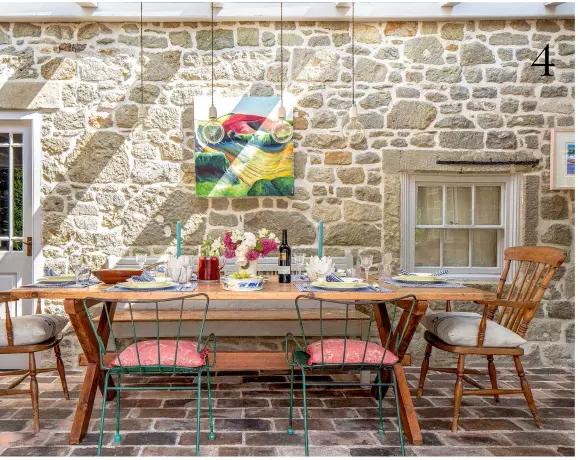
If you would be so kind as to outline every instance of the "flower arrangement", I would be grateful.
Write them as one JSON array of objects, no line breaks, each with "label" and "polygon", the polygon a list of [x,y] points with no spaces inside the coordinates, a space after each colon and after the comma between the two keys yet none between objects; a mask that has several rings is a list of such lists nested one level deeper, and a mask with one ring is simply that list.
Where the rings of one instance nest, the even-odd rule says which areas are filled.
[{"label": "flower arrangement", "polygon": [[209,239],[205,239],[201,247],[201,257],[220,257],[223,253],[223,241],[221,237],[219,237],[212,241]]},{"label": "flower arrangement", "polygon": [[264,257],[277,250],[280,242],[276,235],[268,230],[263,228],[258,232],[257,236],[251,232],[243,232],[239,230],[229,231],[224,234],[223,241],[224,248],[223,253],[224,257],[229,258],[237,257],[237,264],[245,269],[251,262],[256,260],[260,257]]}]

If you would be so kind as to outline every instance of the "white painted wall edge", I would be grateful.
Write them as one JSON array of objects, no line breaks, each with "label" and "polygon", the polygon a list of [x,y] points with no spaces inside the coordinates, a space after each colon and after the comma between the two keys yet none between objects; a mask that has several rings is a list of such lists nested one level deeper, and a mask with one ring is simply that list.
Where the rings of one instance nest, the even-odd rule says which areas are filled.
[{"label": "white painted wall edge", "polygon": [[[360,22],[376,22],[398,20],[437,21],[506,19],[567,19],[575,17],[575,5],[572,1],[548,7],[544,2],[460,2],[451,7],[445,6],[443,2],[382,2],[356,2],[356,19]],[[122,22],[139,20],[140,2],[129,2],[99,1],[96,7],[84,7],[75,2],[19,2],[1,1],[0,6],[0,16],[6,22]],[[146,21],[210,21],[210,2],[180,2],[144,1],[143,15]],[[351,9],[336,2],[303,2],[297,0],[289,3],[284,3],[284,19],[288,21],[348,21],[351,16]],[[279,3],[257,1],[251,2],[221,2],[223,7],[215,10],[215,19],[220,22],[229,21],[264,21],[279,20]]]}]

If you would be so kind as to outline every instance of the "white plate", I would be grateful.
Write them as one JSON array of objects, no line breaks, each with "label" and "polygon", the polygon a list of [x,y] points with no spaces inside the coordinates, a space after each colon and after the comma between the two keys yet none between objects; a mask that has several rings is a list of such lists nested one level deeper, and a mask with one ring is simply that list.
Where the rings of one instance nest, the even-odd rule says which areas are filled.
[{"label": "white plate", "polygon": [[363,281],[364,280],[360,278],[350,277],[345,277],[339,276],[343,282],[354,283],[362,283]]},{"label": "white plate", "polygon": [[318,281],[314,281],[310,285],[320,288],[330,290],[352,290],[365,288],[369,286],[368,284],[359,282],[336,282]]},{"label": "white plate", "polygon": [[135,290],[140,290],[159,289],[168,288],[178,284],[171,281],[165,281],[143,282],[128,281],[126,282],[118,283],[119,286]]},{"label": "white plate", "polygon": [[49,284],[54,283],[64,283],[71,282],[75,281],[75,275],[56,275],[54,276],[42,277],[38,279],[38,282],[43,283]]}]

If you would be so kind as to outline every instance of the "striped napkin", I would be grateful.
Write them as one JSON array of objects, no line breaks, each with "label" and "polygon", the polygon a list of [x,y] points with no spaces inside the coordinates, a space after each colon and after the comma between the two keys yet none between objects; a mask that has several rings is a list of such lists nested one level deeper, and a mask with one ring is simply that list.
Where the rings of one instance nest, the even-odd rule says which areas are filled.
[{"label": "striped napkin", "polygon": [[381,287],[379,289],[375,289],[367,287],[359,289],[344,290],[342,289],[337,290],[333,290],[325,288],[320,288],[312,285],[308,283],[298,283],[300,284],[295,283],[296,288],[301,292],[338,292],[336,291],[343,292],[360,292],[367,293],[365,292],[384,293],[394,292],[389,289]]},{"label": "striped napkin", "polygon": [[[402,269],[398,269],[399,274],[407,276],[420,276],[416,273],[409,272],[407,271]],[[445,269],[443,269],[438,271],[431,274],[431,276],[441,276],[445,275],[449,273],[449,270]]]},{"label": "striped napkin", "polygon": [[326,281],[329,282],[343,282],[343,279],[338,276],[334,273],[326,277]]},{"label": "striped napkin", "polygon": [[141,275],[132,276],[131,279],[136,282],[154,282],[155,278],[150,271],[146,270],[141,273]]}]

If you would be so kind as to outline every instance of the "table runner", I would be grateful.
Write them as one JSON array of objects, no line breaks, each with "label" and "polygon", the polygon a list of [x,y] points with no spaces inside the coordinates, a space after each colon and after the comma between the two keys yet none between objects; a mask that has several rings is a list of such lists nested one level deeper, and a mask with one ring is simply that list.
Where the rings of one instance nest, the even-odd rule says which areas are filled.
[{"label": "table runner", "polygon": [[109,288],[104,291],[109,292],[169,292],[191,292],[195,290],[198,284],[199,283],[191,283],[191,286],[180,285],[172,286],[165,288],[161,288],[139,289],[132,289],[116,285]]}]

